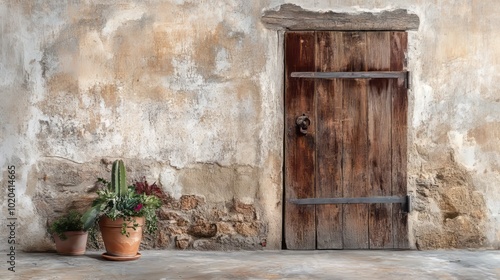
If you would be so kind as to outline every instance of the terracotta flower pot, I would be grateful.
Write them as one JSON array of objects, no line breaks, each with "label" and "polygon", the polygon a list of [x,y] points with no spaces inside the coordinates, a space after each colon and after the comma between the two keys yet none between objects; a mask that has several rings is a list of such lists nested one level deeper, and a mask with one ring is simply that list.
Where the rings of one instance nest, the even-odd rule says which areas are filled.
[{"label": "terracotta flower pot", "polygon": [[106,250],[106,254],[111,256],[126,257],[135,257],[138,253],[139,248],[142,238],[142,229],[145,219],[144,217],[135,217],[135,221],[138,225],[134,231],[133,226],[134,220],[127,222],[127,231],[130,236],[123,235],[121,232],[122,226],[125,221],[121,218],[114,221],[106,217],[101,217],[99,221],[99,225],[103,240]]},{"label": "terracotta flower pot", "polygon": [[56,250],[58,254],[65,255],[81,255],[85,254],[87,241],[88,233],[83,231],[68,231],[63,233],[67,239],[61,240],[57,234],[53,234],[56,246]]}]

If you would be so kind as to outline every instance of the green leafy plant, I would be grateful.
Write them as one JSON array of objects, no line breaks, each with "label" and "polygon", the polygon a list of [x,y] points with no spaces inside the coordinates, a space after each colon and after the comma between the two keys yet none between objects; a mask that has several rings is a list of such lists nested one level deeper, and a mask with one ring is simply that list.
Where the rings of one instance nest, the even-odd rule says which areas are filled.
[{"label": "green leafy plant", "polygon": [[82,215],[78,212],[74,210],[71,210],[65,215],[59,218],[53,222],[49,228],[49,233],[58,235],[57,236],[62,240],[68,239],[64,233],[64,232],[71,231],[80,231],[84,230],[82,219]]},{"label": "green leafy plant", "polygon": [[127,226],[127,222],[133,222],[134,231],[138,225],[134,217],[145,217],[145,225],[147,233],[154,233],[157,229],[157,222],[156,211],[161,205],[161,198],[165,196],[160,187],[154,188],[155,192],[147,192],[142,189],[144,185],[149,186],[145,180],[141,182],[137,181],[132,186],[127,186],[126,181],[126,173],[124,164],[122,160],[116,160],[113,164],[111,174],[111,182],[98,177],[98,182],[102,187],[97,191],[98,197],[93,201],[91,209],[86,212],[82,218],[85,230],[92,227],[100,217],[104,215],[113,220],[123,217],[124,221],[121,232],[128,237]]}]

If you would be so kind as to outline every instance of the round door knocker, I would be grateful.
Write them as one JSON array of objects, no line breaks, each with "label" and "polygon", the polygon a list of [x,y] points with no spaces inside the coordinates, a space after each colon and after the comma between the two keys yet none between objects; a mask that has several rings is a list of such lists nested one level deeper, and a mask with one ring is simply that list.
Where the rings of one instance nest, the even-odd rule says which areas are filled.
[{"label": "round door knocker", "polygon": [[303,115],[297,117],[296,120],[296,124],[301,134],[305,135],[307,134],[307,130],[311,123],[311,122],[308,116],[304,114],[301,114]]}]

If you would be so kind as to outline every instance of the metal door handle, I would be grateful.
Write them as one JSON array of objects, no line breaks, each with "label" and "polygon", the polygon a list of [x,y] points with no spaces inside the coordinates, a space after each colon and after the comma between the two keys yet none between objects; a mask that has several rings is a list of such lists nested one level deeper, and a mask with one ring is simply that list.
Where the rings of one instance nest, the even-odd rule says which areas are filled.
[{"label": "metal door handle", "polygon": [[303,115],[297,117],[296,120],[296,124],[299,129],[300,133],[304,134],[305,135],[307,134],[307,130],[311,123],[311,122],[308,116],[304,114],[301,114]]}]

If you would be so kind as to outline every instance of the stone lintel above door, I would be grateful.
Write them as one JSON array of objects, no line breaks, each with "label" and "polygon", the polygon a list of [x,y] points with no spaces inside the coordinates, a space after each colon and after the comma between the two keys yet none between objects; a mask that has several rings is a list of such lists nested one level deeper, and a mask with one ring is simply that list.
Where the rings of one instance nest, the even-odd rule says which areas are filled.
[{"label": "stone lintel above door", "polygon": [[263,13],[261,20],[267,28],[277,30],[320,30],[343,31],[396,31],[417,30],[420,22],[419,17],[415,14],[410,13],[405,9],[388,10],[375,13],[368,12],[352,13],[328,11],[329,12],[319,12],[306,10],[299,6],[292,4],[285,4],[280,6],[275,10],[268,10]]}]

